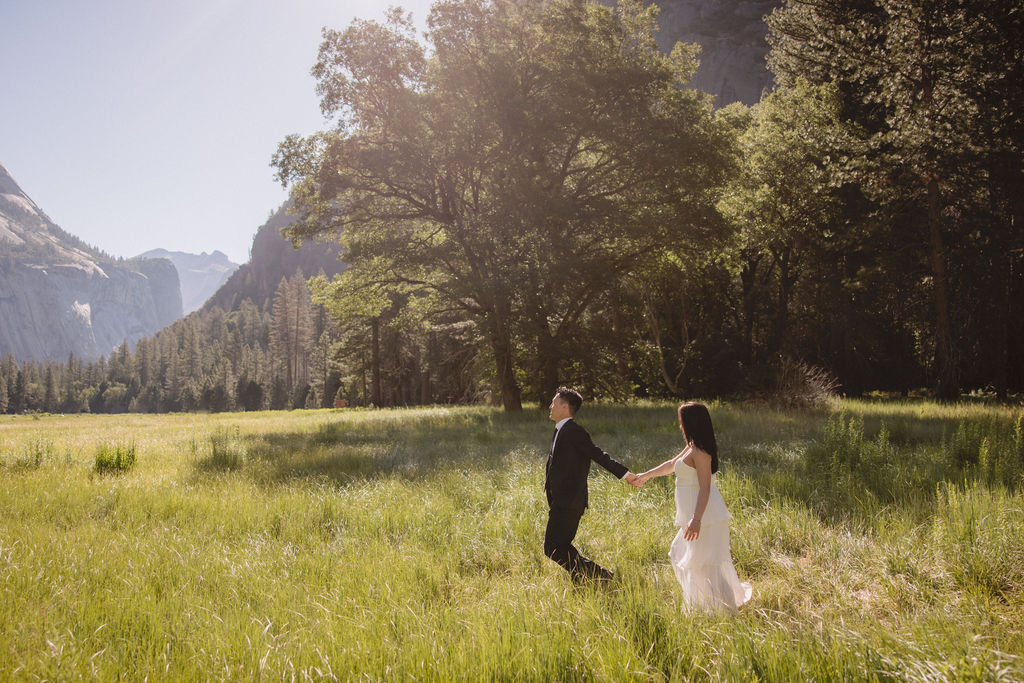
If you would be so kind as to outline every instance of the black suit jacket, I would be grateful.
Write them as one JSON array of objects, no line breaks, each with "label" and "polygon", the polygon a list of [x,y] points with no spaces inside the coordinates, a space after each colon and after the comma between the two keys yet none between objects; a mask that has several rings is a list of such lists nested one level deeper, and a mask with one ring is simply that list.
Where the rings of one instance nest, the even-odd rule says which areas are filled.
[{"label": "black suit jacket", "polygon": [[571,419],[559,430],[554,450],[547,460],[545,486],[549,507],[582,511],[588,506],[588,491],[587,480],[591,461],[596,462],[618,478],[622,478],[628,472],[628,468],[616,461],[594,444],[588,432]]}]

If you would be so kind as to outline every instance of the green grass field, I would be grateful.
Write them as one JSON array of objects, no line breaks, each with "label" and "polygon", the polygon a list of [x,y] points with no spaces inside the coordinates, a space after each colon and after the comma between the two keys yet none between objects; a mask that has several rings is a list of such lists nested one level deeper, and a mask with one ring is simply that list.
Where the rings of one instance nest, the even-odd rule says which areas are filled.
[{"label": "green grass field", "polygon": [[[832,413],[779,413],[758,405],[712,405],[723,463],[718,485],[732,513],[732,549],[739,576],[754,586],[754,599],[735,617],[685,613],[666,553],[674,534],[671,478],[657,479],[638,492],[595,467],[591,475],[591,504],[576,541],[581,550],[618,572],[612,588],[576,587],[540,550],[546,514],[542,474],[551,425],[536,407],[514,416],[486,407],[200,415],[23,416],[0,419],[0,680],[294,678],[589,680],[1024,680],[1024,430],[1020,407],[844,401]],[[586,405],[578,418],[603,448],[638,472],[677,453],[681,445],[672,404]]]}]

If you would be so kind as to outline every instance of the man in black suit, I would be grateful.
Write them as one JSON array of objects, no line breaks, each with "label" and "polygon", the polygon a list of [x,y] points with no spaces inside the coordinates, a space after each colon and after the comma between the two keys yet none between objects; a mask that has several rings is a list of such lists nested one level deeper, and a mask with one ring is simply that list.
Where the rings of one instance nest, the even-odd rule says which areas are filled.
[{"label": "man in black suit", "polygon": [[594,444],[588,432],[572,419],[582,404],[582,396],[574,390],[563,387],[558,389],[549,406],[549,417],[556,425],[546,469],[545,487],[549,508],[549,516],[545,532],[544,553],[568,571],[573,581],[577,583],[588,577],[606,581],[612,578],[613,573],[581,555],[572,543],[588,503],[587,478],[592,460],[629,484],[636,478],[625,466],[613,459]]}]

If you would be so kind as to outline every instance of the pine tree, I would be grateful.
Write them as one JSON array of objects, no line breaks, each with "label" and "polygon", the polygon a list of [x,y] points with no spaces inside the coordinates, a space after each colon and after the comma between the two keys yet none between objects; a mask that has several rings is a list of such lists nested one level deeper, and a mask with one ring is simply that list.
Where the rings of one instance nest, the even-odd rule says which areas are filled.
[{"label": "pine tree", "polygon": [[191,379],[197,386],[203,379],[202,353],[196,319],[192,318],[186,318],[184,323],[181,372],[183,372],[183,377]]},{"label": "pine tree", "polygon": [[45,372],[43,408],[45,412],[52,413],[57,412],[59,405],[56,380],[53,365],[48,362]]},{"label": "pine tree", "polygon": [[291,393],[293,389],[306,383],[308,379],[307,349],[310,324],[310,298],[307,286],[300,270],[293,277],[282,279],[275,294],[272,307],[273,313],[271,329],[271,349],[276,359],[280,361],[284,370],[284,379],[287,392]]},{"label": "pine tree", "polygon": [[16,377],[18,370],[18,366],[12,353],[7,353],[0,362],[0,376],[6,379],[5,393],[8,401],[7,409],[13,411],[10,403],[14,394]]},{"label": "pine tree", "polygon": [[26,384],[23,370],[19,369],[15,377],[14,390],[9,399],[12,413],[17,414],[23,412],[26,408]]},{"label": "pine tree", "polygon": [[[332,341],[329,333],[325,328],[310,350],[310,365],[311,371],[310,382],[317,394],[326,400],[330,395],[329,386],[331,371],[330,356]],[[326,405],[316,407],[330,407]]]}]

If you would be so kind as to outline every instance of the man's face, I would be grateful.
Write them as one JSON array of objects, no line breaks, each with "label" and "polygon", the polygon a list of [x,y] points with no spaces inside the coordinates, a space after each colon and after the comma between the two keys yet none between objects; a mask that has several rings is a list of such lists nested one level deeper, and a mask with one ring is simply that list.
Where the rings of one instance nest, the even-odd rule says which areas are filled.
[{"label": "man's face", "polygon": [[565,401],[556,393],[551,402],[549,408],[549,417],[552,421],[557,422],[571,415],[569,408],[569,404]]}]

